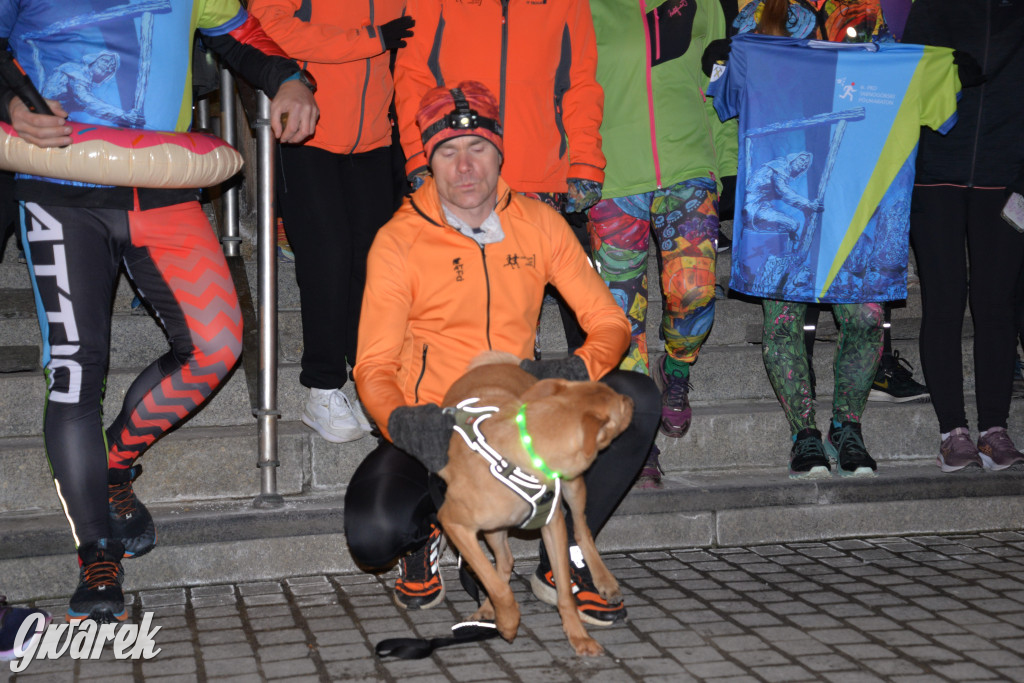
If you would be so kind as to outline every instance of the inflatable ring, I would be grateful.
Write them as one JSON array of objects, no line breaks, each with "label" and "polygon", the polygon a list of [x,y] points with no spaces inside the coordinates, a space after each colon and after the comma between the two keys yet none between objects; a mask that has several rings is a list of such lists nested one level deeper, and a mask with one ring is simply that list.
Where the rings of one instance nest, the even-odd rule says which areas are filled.
[{"label": "inflatable ring", "polygon": [[63,148],[41,148],[22,139],[10,125],[0,122],[0,168],[25,174],[102,185],[160,188],[199,188],[217,185],[240,171],[244,163],[238,151],[216,136],[192,132],[180,133],[118,128],[69,121],[73,143]]}]

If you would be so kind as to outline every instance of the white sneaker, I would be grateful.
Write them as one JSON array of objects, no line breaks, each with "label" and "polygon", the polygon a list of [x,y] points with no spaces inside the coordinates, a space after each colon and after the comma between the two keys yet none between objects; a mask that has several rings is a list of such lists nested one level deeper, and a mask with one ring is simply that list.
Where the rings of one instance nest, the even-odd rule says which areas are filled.
[{"label": "white sneaker", "polygon": [[326,440],[336,444],[358,440],[369,432],[363,429],[357,416],[361,411],[353,408],[347,396],[339,389],[328,390],[311,388],[302,416],[302,422],[316,431]]},{"label": "white sneaker", "polygon": [[368,419],[364,410],[357,397],[351,401],[352,410],[359,425],[362,430],[367,433],[372,432],[373,427]]}]

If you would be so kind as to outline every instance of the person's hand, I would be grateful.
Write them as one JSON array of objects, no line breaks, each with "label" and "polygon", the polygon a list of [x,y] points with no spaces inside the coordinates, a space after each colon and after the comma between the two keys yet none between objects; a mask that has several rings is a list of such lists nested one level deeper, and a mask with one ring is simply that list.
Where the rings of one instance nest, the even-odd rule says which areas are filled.
[{"label": "person's hand", "polygon": [[282,143],[299,143],[313,135],[320,114],[313,94],[307,86],[297,79],[283,82],[271,102],[271,127],[274,134]]},{"label": "person's hand", "polygon": [[723,38],[711,41],[707,46],[701,57],[701,64],[703,73],[710,78],[713,68],[716,63],[728,61],[731,49],[731,38]]},{"label": "person's hand", "polygon": [[406,47],[406,43],[405,39],[413,35],[413,28],[415,24],[415,20],[410,16],[402,16],[377,27],[386,51]]},{"label": "person's hand", "polygon": [[425,166],[421,166],[408,175],[407,179],[413,191],[418,190],[430,175],[429,169]]},{"label": "person's hand", "polygon": [[135,109],[126,112],[118,118],[118,124],[127,127],[139,128],[143,126],[145,122],[145,117],[142,111]]},{"label": "person's hand", "polygon": [[597,181],[577,178],[567,178],[568,188],[567,199],[564,212],[571,213],[584,211],[594,205],[601,199],[602,183]]},{"label": "person's hand", "polygon": [[531,374],[539,380],[543,379],[556,378],[566,379],[572,381],[590,381],[589,373],[583,360],[580,356],[573,354],[567,358],[538,360],[526,359],[520,362],[520,368]]},{"label": "person's hand", "polygon": [[33,113],[17,96],[10,101],[9,110],[11,125],[21,138],[40,147],[62,147],[72,143],[71,132],[71,127],[67,125],[67,113],[58,101],[46,99],[46,101],[54,115]]},{"label": "person's hand", "polygon": [[823,202],[819,200],[816,200],[808,203],[808,209],[813,212],[820,213],[824,211],[824,206]]},{"label": "person's hand", "polygon": [[981,85],[985,83],[987,78],[984,74],[980,65],[973,55],[963,51],[953,50],[953,60],[958,68],[958,76],[963,88],[973,87]]},{"label": "person's hand", "polygon": [[414,457],[431,472],[439,472],[447,463],[449,445],[456,419],[453,414],[443,412],[437,404],[429,403],[424,405],[399,407],[393,410],[388,419],[388,432],[392,442],[396,447]]}]

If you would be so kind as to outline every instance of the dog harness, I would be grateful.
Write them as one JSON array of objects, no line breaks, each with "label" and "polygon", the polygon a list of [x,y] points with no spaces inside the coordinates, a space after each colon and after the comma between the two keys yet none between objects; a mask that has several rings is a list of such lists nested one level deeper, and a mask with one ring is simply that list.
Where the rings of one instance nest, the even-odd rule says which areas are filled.
[{"label": "dog harness", "polygon": [[[488,442],[480,430],[482,423],[497,413],[498,409],[492,406],[474,406],[479,398],[469,398],[461,402],[453,409],[445,409],[456,418],[455,430],[464,440],[469,448],[488,461],[490,473],[530,505],[531,511],[525,520],[518,527],[522,529],[539,529],[549,523],[560,498],[560,479],[555,472],[550,480],[552,484],[545,483],[504,459]],[[529,437],[521,435],[531,459],[536,458],[529,445]],[[521,420],[517,420],[521,433],[526,429]],[[517,417],[523,414],[522,408]]]}]

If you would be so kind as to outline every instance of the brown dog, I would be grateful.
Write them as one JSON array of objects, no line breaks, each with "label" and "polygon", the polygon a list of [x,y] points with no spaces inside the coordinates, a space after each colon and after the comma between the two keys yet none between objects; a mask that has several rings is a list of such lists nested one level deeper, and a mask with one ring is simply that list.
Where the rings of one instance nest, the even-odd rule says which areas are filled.
[{"label": "brown dog", "polygon": [[[581,474],[589,468],[598,453],[631,423],[633,402],[602,383],[549,379],[539,381],[518,367],[519,359],[509,354],[491,352],[474,359],[468,372],[453,384],[443,400],[445,408],[462,404],[472,417],[459,423],[466,434],[485,437],[472,448],[462,435],[454,434],[449,449],[449,463],[438,473],[447,483],[446,499],[437,515],[448,537],[476,573],[489,596],[472,619],[494,619],[499,632],[508,642],[514,639],[521,616],[509,584],[513,563],[506,530],[517,527],[540,528],[556,583],[558,609],[566,635],[578,655],[599,655],[604,650],[585,630],[572,595],[569,568],[567,532],[557,493],[560,488],[573,515],[575,537],[601,596],[613,603],[622,601],[618,583],[599,556],[584,516],[586,492]],[[491,564],[481,549],[477,534],[481,532],[494,555],[496,566]],[[523,482],[525,473],[526,491],[517,493],[508,480]],[[528,440],[535,456],[542,461],[538,467],[524,442]],[[498,412],[475,412],[483,406],[498,408]],[[491,472],[504,471],[505,481]],[[537,481],[531,489],[530,475]]]}]

